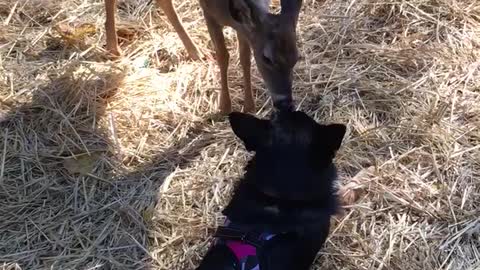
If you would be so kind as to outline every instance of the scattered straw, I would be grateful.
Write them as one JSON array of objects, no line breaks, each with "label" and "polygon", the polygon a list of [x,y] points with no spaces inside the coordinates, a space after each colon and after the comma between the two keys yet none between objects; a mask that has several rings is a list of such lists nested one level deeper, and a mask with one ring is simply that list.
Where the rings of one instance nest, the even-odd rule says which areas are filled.
[{"label": "scattered straw", "polygon": [[[0,2],[0,265],[5,269],[192,269],[206,251],[213,228],[221,222],[221,212],[249,156],[234,137],[225,121],[208,119],[215,109],[219,83],[212,48],[197,1],[175,1],[188,31],[208,58],[204,63],[186,60],[186,52],[162,13],[157,11],[150,1],[120,0],[118,14],[125,59],[115,63],[106,61],[104,54],[103,1],[16,0]],[[480,2],[476,0],[414,0],[410,1],[376,0],[304,1],[298,33],[302,58],[295,70],[295,97],[300,107],[323,122],[348,123],[349,131],[337,159],[342,183],[346,184],[359,172],[372,167],[362,178],[362,195],[335,220],[331,235],[314,269],[480,269],[480,148]],[[230,76],[234,109],[241,110],[242,80],[236,52],[232,51]],[[254,71],[254,87],[258,89],[257,106],[260,115],[267,115],[271,107],[258,74]],[[229,46],[235,48],[235,36],[232,30],[225,30]]]}]

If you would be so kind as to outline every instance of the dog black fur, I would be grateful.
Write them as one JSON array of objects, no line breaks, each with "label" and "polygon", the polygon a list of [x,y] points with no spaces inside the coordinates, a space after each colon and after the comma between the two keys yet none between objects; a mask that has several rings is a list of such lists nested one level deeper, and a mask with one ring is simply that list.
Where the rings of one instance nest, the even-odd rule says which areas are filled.
[{"label": "dog black fur", "polygon": [[[233,113],[229,115],[229,121],[234,132],[243,142],[248,151],[255,151],[255,155],[246,166],[246,173],[237,186],[232,199],[223,212],[230,221],[241,226],[243,230],[268,231],[276,236],[267,242],[257,254],[261,270],[306,270],[310,268],[318,252],[325,242],[329,232],[331,216],[336,213],[338,204],[335,192],[336,169],[333,163],[333,159],[342,142],[346,129],[342,124],[320,125],[302,111],[276,113],[271,120],[262,120],[243,113]],[[236,258],[226,245],[218,244],[210,249],[197,270],[237,270],[235,264]]]}]

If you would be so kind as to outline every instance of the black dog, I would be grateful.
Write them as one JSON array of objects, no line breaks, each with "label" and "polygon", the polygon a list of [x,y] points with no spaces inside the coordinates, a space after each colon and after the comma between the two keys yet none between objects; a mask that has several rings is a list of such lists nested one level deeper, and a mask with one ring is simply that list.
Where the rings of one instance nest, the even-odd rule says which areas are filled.
[{"label": "black dog", "polygon": [[246,174],[235,190],[234,196],[223,212],[227,218],[227,224],[216,231],[217,242],[208,252],[198,269],[205,270],[308,270],[320,249],[326,240],[330,226],[330,218],[336,212],[338,203],[334,188],[336,177],[336,169],[332,162],[336,152],[340,146],[346,130],[345,126],[340,124],[320,125],[304,113],[298,112],[279,112],[270,120],[260,120],[250,115],[239,113],[230,114],[229,119],[233,131],[244,143],[247,149],[257,153],[246,167]]}]

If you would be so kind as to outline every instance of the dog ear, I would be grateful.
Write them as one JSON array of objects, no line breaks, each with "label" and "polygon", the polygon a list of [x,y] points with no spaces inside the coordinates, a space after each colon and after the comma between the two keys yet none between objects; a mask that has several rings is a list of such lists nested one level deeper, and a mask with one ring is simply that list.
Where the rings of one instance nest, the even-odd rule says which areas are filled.
[{"label": "dog ear", "polygon": [[328,140],[329,145],[331,145],[333,151],[337,151],[340,147],[346,132],[346,126],[342,124],[331,124],[326,126],[327,130],[326,129]]},{"label": "dog ear", "polygon": [[233,112],[229,114],[229,121],[232,129],[236,136],[242,140],[245,146],[248,151],[256,151],[258,148],[267,143],[270,125],[268,120],[262,120],[255,117],[251,115],[237,112]]},{"label": "dog ear", "polygon": [[346,132],[346,126],[342,124],[330,124],[328,125],[319,125],[318,129],[317,141],[321,147],[323,149],[327,148],[335,153],[340,147],[343,139]]}]

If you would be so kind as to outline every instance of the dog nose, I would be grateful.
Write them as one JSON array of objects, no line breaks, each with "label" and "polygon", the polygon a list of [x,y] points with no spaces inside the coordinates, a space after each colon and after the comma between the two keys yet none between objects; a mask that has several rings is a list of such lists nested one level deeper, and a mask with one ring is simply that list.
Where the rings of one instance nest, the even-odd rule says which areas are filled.
[{"label": "dog nose", "polygon": [[288,95],[273,95],[273,102],[274,108],[280,111],[292,111],[294,110],[294,106],[292,97]]}]

